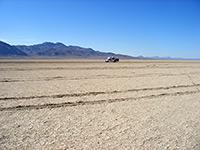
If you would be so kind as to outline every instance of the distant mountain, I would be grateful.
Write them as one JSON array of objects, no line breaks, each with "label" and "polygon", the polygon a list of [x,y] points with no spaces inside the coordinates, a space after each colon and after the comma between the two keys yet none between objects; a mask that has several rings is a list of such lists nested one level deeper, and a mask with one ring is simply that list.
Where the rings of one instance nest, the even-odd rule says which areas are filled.
[{"label": "distant mountain", "polygon": [[142,56],[134,57],[126,55],[111,53],[102,52],[93,50],[92,48],[85,48],[77,46],[67,46],[62,43],[56,42],[58,43],[47,42],[41,43],[43,44],[29,45],[31,46],[23,45],[10,45],[4,42],[0,41],[0,57],[3,58],[11,58],[15,57],[24,58],[75,58],[79,59],[82,58],[101,59],[105,59],[106,57],[113,56],[118,57],[121,59],[156,59],[175,60],[200,60],[200,58],[195,59],[185,58],[181,58],[161,57],[157,56],[149,57]]},{"label": "distant mountain", "polygon": [[161,60],[200,60],[200,58],[187,58],[173,57],[168,57],[170,56],[166,57],[153,56],[151,57],[142,57],[148,59]]},{"label": "distant mountain", "polygon": [[27,54],[28,56],[33,57],[51,57],[49,58],[55,57],[74,58],[104,58],[110,56],[114,56],[119,57],[125,59],[131,59],[135,58],[131,56],[118,54],[110,53],[96,51],[90,48],[85,48],[77,46],[67,46],[62,43],[56,42],[58,43],[47,42],[43,42],[45,43],[28,46],[24,45],[16,45],[15,47],[20,50]]},{"label": "distant mountain", "polygon": [[20,50],[14,46],[12,46],[4,42],[0,41],[0,56],[27,56],[27,54],[21,50]]}]

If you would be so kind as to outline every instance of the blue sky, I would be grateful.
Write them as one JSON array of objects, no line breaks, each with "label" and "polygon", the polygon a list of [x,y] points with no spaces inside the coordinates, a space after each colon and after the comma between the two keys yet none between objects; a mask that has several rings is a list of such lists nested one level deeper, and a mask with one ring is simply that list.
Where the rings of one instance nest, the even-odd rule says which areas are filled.
[{"label": "blue sky", "polygon": [[0,40],[7,42],[12,45],[22,44],[25,45],[29,45],[41,43],[46,41],[55,42],[62,42],[67,45],[75,45],[83,47],[89,47],[99,51],[112,52],[136,56],[140,55],[147,56],[163,56],[190,58],[200,58],[200,0],[0,0]]}]

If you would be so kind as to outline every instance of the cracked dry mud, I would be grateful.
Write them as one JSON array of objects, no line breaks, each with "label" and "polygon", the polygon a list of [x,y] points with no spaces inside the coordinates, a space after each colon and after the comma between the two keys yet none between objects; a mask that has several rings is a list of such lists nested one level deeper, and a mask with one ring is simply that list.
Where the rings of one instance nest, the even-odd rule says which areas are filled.
[{"label": "cracked dry mud", "polygon": [[182,149],[189,149],[200,150],[200,61],[195,61],[138,60],[123,60],[118,63],[105,63],[101,60],[0,60],[0,149],[103,149]]}]

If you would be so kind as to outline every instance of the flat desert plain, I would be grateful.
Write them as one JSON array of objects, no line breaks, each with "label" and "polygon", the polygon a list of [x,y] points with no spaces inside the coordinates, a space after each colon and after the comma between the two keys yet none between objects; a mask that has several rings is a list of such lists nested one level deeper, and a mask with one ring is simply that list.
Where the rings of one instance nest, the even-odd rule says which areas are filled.
[{"label": "flat desert plain", "polygon": [[97,149],[104,150],[129,149],[134,149],[138,150],[145,149],[156,149],[161,150],[165,149],[176,150],[200,150],[200,61],[181,61],[159,60],[121,60],[117,63],[105,63],[104,60],[0,60],[0,149],[71,149],[82,149],[86,150]]}]

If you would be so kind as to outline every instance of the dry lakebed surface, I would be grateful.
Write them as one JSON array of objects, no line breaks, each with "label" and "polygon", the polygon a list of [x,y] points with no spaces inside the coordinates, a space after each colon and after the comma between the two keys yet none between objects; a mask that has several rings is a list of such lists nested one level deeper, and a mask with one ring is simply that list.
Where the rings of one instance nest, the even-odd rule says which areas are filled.
[{"label": "dry lakebed surface", "polygon": [[53,149],[64,149],[93,150],[97,149],[104,150],[132,149],[139,150],[143,149],[147,150],[156,149],[161,150],[165,149],[174,150],[200,150],[200,61],[183,61],[161,60],[121,60],[117,63],[105,63],[104,60],[0,60],[0,150],[15,149],[24,150],[31,149]]}]

